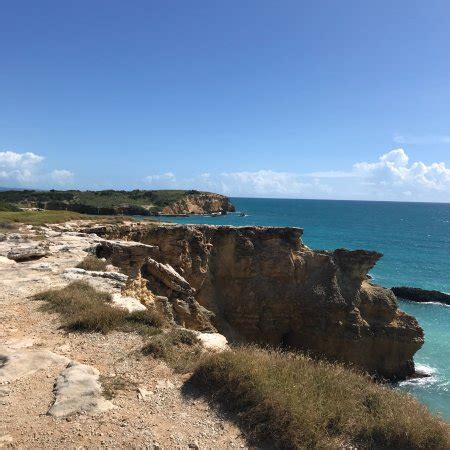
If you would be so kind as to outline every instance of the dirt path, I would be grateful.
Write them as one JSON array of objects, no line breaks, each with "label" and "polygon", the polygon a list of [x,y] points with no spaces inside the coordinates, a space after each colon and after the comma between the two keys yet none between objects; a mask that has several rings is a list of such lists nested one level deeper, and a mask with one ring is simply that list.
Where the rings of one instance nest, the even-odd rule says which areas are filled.
[{"label": "dirt path", "polygon": [[[0,244],[0,354],[12,355],[21,352],[34,352],[46,350],[98,369],[104,392],[117,392],[111,400],[115,407],[99,415],[77,414],[60,420],[47,413],[55,401],[53,390],[57,377],[68,363],[60,361],[10,382],[0,385],[0,448],[121,448],[180,449],[197,448],[204,449],[249,448],[238,427],[221,416],[204,401],[183,396],[181,387],[186,378],[175,374],[163,364],[141,354],[142,338],[136,334],[114,332],[107,335],[67,333],[59,329],[58,317],[39,311],[39,303],[29,298],[34,294],[48,288],[67,284],[70,278],[64,270],[75,266],[86,254],[85,250],[96,243],[96,237],[64,233],[47,232],[45,240],[50,246],[50,255],[35,261],[13,262],[4,257],[10,249],[37,243],[10,236]],[[97,280],[100,285],[106,281]]]}]

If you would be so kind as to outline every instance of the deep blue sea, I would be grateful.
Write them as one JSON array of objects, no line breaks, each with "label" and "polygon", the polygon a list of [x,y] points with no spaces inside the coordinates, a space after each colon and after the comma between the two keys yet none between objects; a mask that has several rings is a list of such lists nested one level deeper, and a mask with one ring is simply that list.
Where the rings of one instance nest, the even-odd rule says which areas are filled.
[{"label": "deep blue sea", "polygon": [[[415,286],[427,289],[435,289],[450,293],[450,204],[375,202],[350,201],[262,199],[232,198],[238,212],[246,212],[245,218],[235,214],[217,217],[194,216],[174,219],[177,223],[199,223],[233,225],[297,226],[304,229],[303,242],[313,249],[331,249],[342,247],[353,249],[363,248],[382,252],[384,256],[371,273],[376,283],[388,287],[399,285]],[[425,331],[425,344],[415,357],[416,366],[430,373],[430,377],[401,383],[399,388],[413,394],[433,411],[450,421],[450,307],[436,304],[418,304],[401,301],[400,308],[415,316]]]}]

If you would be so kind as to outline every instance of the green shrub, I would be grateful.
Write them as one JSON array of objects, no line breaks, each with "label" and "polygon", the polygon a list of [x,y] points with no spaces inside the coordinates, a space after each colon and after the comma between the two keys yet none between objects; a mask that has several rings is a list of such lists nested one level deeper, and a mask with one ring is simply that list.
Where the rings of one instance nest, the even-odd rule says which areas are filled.
[{"label": "green shrub", "polygon": [[14,212],[21,211],[16,206],[9,203],[3,202],[5,201],[0,201],[0,211],[5,212]]},{"label": "green shrub", "polygon": [[427,409],[412,397],[375,383],[368,377],[340,365],[313,360],[303,355],[246,347],[204,358],[200,361],[191,380],[203,393],[237,414],[240,423],[250,436],[260,441],[269,441],[272,448],[293,449],[359,448],[368,449],[448,449],[450,444],[447,424],[432,416]]},{"label": "green shrub", "polygon": [[107,333],[114,330],[130,332],[134,331],[146,335],[160,333],[159,328],[165,323],[162,317],[158,312],[149,309],[130,313],[124,309],[113,307],[109,304],[111,300],[110,294],[98,291],[85,282],[76,281],[62,289],[50,290],[35,295],[33,299],[45,301],[44,310],[61,314],[63,328],[69,331]]}]

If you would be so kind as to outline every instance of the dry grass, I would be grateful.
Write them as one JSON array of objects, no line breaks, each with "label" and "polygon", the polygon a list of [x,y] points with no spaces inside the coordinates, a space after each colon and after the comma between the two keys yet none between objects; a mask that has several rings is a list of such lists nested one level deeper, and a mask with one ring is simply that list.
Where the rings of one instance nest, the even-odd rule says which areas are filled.
[{"label": "dry grass", "polygon": [[158,359],[163,359],[176,373],[188,373],[194,370],[202,356],[202,347],[198,339],[194,333],[188,330],[182,329],[175,329],[168,332],[154,337],[142,348],[142,352],[146,355],[150,355]]},{"label": "dry grass", "polygon": [[0,220],[0,233],[6,234],[16,232],[18,231],[20,226],[17,223],[6,220]]},{"label": "dry grass", "polygon": [[92,255],[88,255],[75,267],[90,271],[106,271],[106,268],[108,264],[105,260],[98,258],[97,257]]},{"label": "dry grass", "polygon": [[123,309],[110,306],[111,298],[110,294],[96,290],[87,283],[76,281],[62,289],[50,290],[37,294],[33,299],[45,301],[43,310],[58,313],[62,320],[62,327],[69,331],[86,332],[96,332],[107,333],[114,330],[130,332],[138,332],[144,335],[151,335],[159,333],[164,321],[160,314],[152,310],[141,311],[130,313]]},{"label": "dry grass", "polygon": [[69,211],[31,211],[9,212],[2,212],[0,214],[0,221],[21,223],[35,225],[39,225],[61,223],[71,220],[76,220],[89,218],[89,216]]},{"label": "dry grass", "polygon": [[103,216],[83,214],[71,211],[59,210],[45,210],[41,211],[37,210],[13,212],[15,211],[0,211],[0,223],[19,223],[28,224],[36,226],[40,226],[48,224],[57,224],[75,220],[87,220],[105,224],[114,224],[123,222],[125,220],[133,220],[133,217],[120,215],[114,216]]},{"label": "dry grass", "polygon": [[103,395],[106,399],[111,400],[117,396],[120,391],[128,391],[130,390],[135,391],[137,387],[136,383],[125,377],[120,375],[112,376],[100,375],[99,382],[101,383]]},{"label": "dry grass", "polygon": [[448,426],[430,414],[426,408],[411,397],[375,383],[368,377],[338,365],[312,360],[302,355],[247,347],[204,358],[199,364],[191,379],[192,383],[201,388],[202,392],[236,414],[240,423],[252,437],[261,441],[269,441],[272,448],[293,449],[318,448],[322,449],[354,447],[368,449],[448,449],[450,445]]}]

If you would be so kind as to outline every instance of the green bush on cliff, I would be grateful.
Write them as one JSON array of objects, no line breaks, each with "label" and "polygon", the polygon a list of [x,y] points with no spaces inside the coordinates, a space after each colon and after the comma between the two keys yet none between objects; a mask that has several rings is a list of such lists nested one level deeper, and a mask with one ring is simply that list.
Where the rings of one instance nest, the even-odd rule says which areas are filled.
[{"label": "green bush on cliff", "polygon": [[319,449],[350,448],[379,449],[448,449],[450,444],[448,426],[430,414],[426,408],[410,396],[375,383],[368,377],[339,365],[313,360],[303,355],[246,347],[201,359],[190,381],[200,388],[201,392],[235,415],[250,437],[260,441],[268,441],[271,448],[294,449],[315,448]]}]

